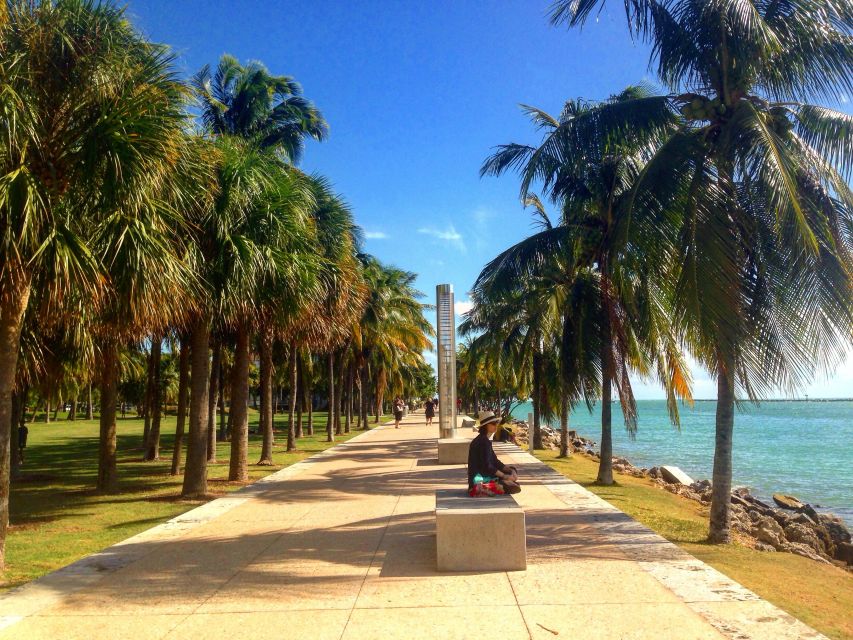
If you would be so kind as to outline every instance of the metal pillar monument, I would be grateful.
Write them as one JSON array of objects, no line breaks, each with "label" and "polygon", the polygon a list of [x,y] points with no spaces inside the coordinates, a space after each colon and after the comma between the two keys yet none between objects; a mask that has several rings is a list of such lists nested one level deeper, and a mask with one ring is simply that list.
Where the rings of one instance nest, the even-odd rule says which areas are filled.
[{"label": "metal pillar monument", "polygon": [[436,326],[438,369],[438,394],[439,404],[438,411],[440,438],[455,438],[456,424],[456,351],[455,328],[454,297],[452,284],[441,284],[436,287],[436,298],[437,322]]}]

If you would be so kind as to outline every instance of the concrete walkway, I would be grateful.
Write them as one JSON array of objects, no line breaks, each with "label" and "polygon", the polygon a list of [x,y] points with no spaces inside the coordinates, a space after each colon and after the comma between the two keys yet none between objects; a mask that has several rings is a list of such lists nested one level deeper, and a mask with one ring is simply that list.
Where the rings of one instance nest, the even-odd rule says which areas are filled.
[{"label": "concrete walkway", "polygon": [[434,490],[465,485],[464,467],[436,465],[436,427],[426,428],[421,415],[408,416],[401,431],[385,425],[282,471],[225,498],[221,498],[3,596],[0,600],[0,638],[37,639],[283,638],[294,639],[497,638],[652,639],[656,640],[824,638],[819,634],[687,554],[517,448],[500,445],[499,457],[520,467],[524,490],[517,497],[527,516],[528,570],[523,572],[440,574],[435,569]]}]

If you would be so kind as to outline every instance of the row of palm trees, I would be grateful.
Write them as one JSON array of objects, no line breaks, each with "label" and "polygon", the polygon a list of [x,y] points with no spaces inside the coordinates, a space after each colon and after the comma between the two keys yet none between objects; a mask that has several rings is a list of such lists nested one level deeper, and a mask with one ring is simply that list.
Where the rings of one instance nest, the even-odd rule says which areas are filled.
[{"label": "row of palm trees", "polygon": [[0,568],[4,560],[13,431],[27,405],[28,389],[94,384],[101,408],[97,487],[102,492],[117,492],[116,411],[140,348],[147,352],[145,459],[159,458],[163,358],[178,358],[177,423],[172,473],[183,467],[182,496],[193,498],[207,494],[207,462],[215,457],[215,411],[224,395],[229,398],[230,480],[247,481],[249,372],[257,360],[263,442],[260,464],[273,464],[273,388],[277,370],[289,394],[288,450],[294,448],[303,422],[293,417],[313,395],[311,386],[322,370],[329,403],[328,440],[350,426],[351,408],[342,427],[343,388],[349,408],[359,395],[359,424],[366,428],[370,404],[379,414],[385,394],[406,394],[424,379],[423,353],[432,330],[423,315],[414,274],[384,264],[361,251],[360,233],[347,204],[324,177],[303,174],[296,166],[307,139],[323,140],[329,133],[326,122],[292,77],[271,75],[259,62],[244,65],[227,55],[186,82],[177,76],[171,51],[144,38],[113,3],[94,0],[10,1],[0,14],[0,323]]},{"label": "row of palm trees", "polygon": [[[792,394],[819,373],[831,371],[849,348],[853,331],[853,197],[849,184],[853,153],[853,117],[807,101],[842,102],[853,90],[853,9],[847,1],[780,0],[625,0],[630,36],[651,46],[651,63],[667,93],[645,85],[629,87],[604,101],[569,100],[556,118],[535,107],[522,107],[542,136],[538,144],[503,144],[483,163],[482,175],[519,174],[522,197],[538,220],[539,231],[498,255],[482,271],[473,290],[474,305],[461,330],[470,335],[462,368],[467,380],[483,375],[483,369],[511,373],[504,384],[532,397],[534,409],[532,447],[541,447],[540,420],[559,416],[564,435],[572,406],[602,402],[600,483],[612,484],[611,397],[618,398],[629,434],[637,430],[637,411],[631,387],[631,376],[657,379],[665,390],[672,421],[677,426],[679,401],[691,401],[691,377],[684,360],[688,353],[717,380],[716,439],[709,541],[729,541],[734,409],[739,400],[755,401],[777,390]],[[580,27],[605,4],[602,0],[558,0],[552,7],[552,23]],[[555,208],[550,215],[536,193]]]}]

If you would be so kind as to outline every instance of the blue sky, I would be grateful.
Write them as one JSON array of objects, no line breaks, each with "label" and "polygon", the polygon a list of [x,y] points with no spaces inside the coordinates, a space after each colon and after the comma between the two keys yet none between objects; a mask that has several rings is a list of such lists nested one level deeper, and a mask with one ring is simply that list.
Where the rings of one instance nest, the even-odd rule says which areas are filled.
[{"label": "blue sky", "polygon": [[[513,176],[479,179],[478,168],[493,146],[510,141],[533,142],[538,138],[517,107],[524,102],[557,114],[567,97],[603,98],[627,85],[649,79],[647,48],[632,43],[625,28],[623,13],[615,2],[581,32],[549,27],[546,17],[548,0],[455,1],[419,2],[412,0],[325,0],[274,2],[262,0],[129,0],[129,15],[151,39],[174,46],[182,73],[189,75],[228,52],[242,60],[262,60],[273,73],[294,76],[330,122],[331,136],[327,142],[309,145],[301,168],[328,176],[352,206],[367,237],[365,249],[386,261],[419,273],[419,287],[432,298],[437,283],[452,282],[461,309],[480,269],[492,256],[531,232],[530,219],[518,203],[518,185]],[[853,366],[849,365],[828,381],[822,381],[808,391],[811,396],[853,396]],[[703,372],[696,370],[696,397],[714,397],[716,388]],[[637,382],[637,396],[644,398],[662,397],[658,388]]]}]

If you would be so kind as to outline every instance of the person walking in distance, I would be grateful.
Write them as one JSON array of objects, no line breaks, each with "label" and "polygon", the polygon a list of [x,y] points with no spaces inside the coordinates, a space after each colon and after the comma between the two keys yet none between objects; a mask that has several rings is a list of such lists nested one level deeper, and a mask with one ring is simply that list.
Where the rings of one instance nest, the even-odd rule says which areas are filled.
[{"label": "person walking in distance", "polygon": [[426,424],[428,426],[432,425],[432,422],[435,416],[435,405],[432,399],[428,399],[425,404],[425,408]]},{"label": "person walking in distance", "polygon": [[395,398],[393,406],[393,411],[395,423],[395,428],[400,428],[400,423],[403,417],[404,411],[404,402],[399,396]]},{"label": "person walking in distance", "polygon": [[18,429],[18,458],[20,463],[23,464],[24,460],[24,451],[27,445],[28,432],[28,428],[25,424],[21,424]]}]

